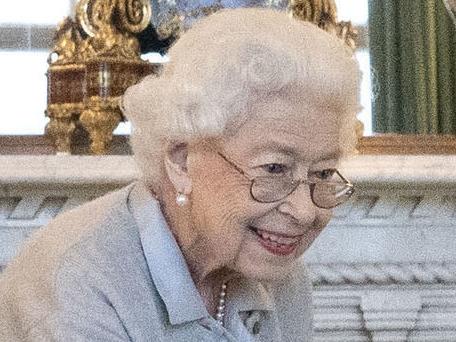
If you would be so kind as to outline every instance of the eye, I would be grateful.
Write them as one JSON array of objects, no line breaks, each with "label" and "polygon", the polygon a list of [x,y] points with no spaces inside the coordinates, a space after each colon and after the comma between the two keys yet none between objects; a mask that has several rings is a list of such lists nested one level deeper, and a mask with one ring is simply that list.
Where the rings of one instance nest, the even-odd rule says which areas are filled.
[{"label": "eye", "polygon": [[314,172],[315,177],[321,180],[331,180],[334,175],[336,171],[335,169],[325,169],[323,170]]},{"label": "eye", "polygon": [[286,172],[287,168],[284,164],[274,163],[269,163],[271,164],[266,164],[261,166],[262,169],[268,173],[273,174],[282,174]]}]

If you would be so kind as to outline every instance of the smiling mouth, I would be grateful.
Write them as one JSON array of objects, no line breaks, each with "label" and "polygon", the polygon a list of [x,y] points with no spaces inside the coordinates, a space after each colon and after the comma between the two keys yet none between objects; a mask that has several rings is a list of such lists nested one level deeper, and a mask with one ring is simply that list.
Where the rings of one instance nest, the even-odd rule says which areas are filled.
[{"label": "smiling mouth", "polygon": [[273,233],[269,231],[262,230],[252,226],[249,226],[250,231],[252,231],[256,236],[261,246],[271,253],[275,255],[284,256],[292,254],[302,239],[303,235],[294,236],[288,235],[283,234]]}]

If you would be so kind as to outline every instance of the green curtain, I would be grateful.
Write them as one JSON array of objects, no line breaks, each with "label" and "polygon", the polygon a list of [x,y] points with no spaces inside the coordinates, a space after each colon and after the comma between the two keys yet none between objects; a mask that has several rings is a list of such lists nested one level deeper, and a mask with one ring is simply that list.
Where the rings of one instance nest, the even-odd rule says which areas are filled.
[{"label": "green curtain", "polygon": [[374,87],[373,108],[373,130],[378,133],[427,134],[456,134],[456,29],[444,5],[442,0],[369,0],[369,26],[370,48]]}]

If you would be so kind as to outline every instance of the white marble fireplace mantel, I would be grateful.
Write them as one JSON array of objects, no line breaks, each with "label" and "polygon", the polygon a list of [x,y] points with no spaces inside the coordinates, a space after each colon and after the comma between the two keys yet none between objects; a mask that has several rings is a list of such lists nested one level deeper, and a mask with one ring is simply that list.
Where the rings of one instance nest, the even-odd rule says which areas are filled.
[{"label": "white marble fireplace mantel", "polygon": [[[0,155],[0,186],[18,183],[47,182],[53,184],[106,183],[128,183],[139,175],[132,156],[51,156],[47,155],[39,156],[14,156]],[[448,155],[421,155],[417,156],[389,155],[382,156],[372,155],[359,155],[342,161],[340,169],[350,177],[355,183],[372,184],[390,183],[396,185],[422,184],[427,185],[447,185],[456,189],[456,156]]]},{"label": "white marble fireplace mantel", "polygon": [[[343,162],[340,170],[357,185],[354,199],[336,210],[333,220],[305,255],[315,288],[315,311],[316,341],[324,342],[389,341],[456,341],[456,156],[364,156],[354,157]],[[0,156],[0,268],[13,257],[26,237],[61,212],[129,183],[139,176],[131,156],[108,156],[98,157],[76,156]]]}]

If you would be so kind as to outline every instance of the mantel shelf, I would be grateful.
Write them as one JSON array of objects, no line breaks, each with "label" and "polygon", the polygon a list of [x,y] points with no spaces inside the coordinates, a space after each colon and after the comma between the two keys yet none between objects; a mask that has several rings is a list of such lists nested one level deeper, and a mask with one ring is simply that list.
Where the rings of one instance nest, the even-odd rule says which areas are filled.
[{"label": "mantel shelf", "polygon": [[[126,184],[139,177],[139,173],[132,156],[73,156],[45,155],[39,156],[17,155],[0,155],[0,184],[29,184],[33,183],[62,184]],[[358,155],[342,161],[340,168],[353,182],[364,184],[380,184],[403,185],[412,184],[456,186],[456,157],[451,155],[420,155],[416,156],[400,155]]]}]

